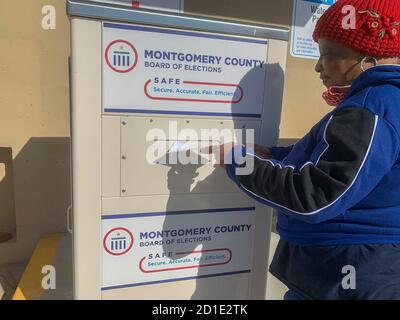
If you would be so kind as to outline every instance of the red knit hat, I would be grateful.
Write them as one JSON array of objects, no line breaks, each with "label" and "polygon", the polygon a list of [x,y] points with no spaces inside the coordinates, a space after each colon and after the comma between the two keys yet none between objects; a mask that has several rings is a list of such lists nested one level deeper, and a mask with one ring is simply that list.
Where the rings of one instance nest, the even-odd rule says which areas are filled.
[{"label": "red knit hat", "polygon": [[[322,15],[318,21],[312,38],[317,42],[321,38],[343,44],[358,51],[370,56],[383,57],[395,57],[400,56],[400,0],[339,0]],[[346,16],[348,17],[350,11],[346,10],[342,14],[342,8],[347,5],[351,5],[355,8],[356,18],[355,28],[345,29],[342,25],[343,20],[347,21]]]}]

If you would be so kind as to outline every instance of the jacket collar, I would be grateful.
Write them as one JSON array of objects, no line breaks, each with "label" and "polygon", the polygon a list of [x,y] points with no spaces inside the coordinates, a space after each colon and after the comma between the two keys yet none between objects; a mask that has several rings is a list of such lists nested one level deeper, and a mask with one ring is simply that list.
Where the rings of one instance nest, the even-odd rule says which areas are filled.
[{"label": "jacket collar", "polygon": [[389,83],[400,87],[400,65],[388,64],[383,65],[378,65],[369,69],[365,71],[354,80],[348,92],[347,97],[348,98],[368,87],[372,87],[380,85]]}]

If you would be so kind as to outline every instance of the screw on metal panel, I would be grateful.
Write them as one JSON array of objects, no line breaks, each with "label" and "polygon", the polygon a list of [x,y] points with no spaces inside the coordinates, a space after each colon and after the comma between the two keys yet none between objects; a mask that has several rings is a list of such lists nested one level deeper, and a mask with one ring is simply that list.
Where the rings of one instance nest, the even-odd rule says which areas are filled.
[{"label": "screw on metal panel", "polygon": [[122,125],[126,125],[127,124],[126,121],[122,121]]},{"label": "screw on metal panel", "polygon": [[220,124],[223,125],[223,122],[221,120]]},{"label": "screw on metal panel", "polygon": [[122,193],[125,193],[126,191],[126,189],[122,189]]},{"label": "screw on metal panel", "polygon": [[188,124],[191,122],[188,120],[185,122]]},{"label": "screw on metal panel", "polygon": [[150,119],[151,124],[153,121],[153,119]]},{"label": "screw on metal panel", "polygon": [[122,156],[122,160],[123,158],[125,161],[126,157],[127,156]]}]

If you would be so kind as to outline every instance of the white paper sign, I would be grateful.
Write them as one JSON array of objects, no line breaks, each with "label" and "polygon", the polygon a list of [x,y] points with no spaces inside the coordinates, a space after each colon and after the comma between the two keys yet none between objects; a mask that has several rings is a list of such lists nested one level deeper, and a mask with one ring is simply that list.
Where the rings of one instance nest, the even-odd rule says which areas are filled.
[{"label": "white paper sign", "polygon": [[314,42],[312,37],[317,21],[321,16],[336,0],[294,0],[292,22],[291,49],[291,55],[295,57],[299,57],[313,59],[319,59],[319,51],[318,44]]},{"label": "white paper sign", "polygon": [[267,41],[262,39],[237,37],[172,29],[110,23],[104,23],[103,34],[103,96],[104,112],[180,114],[261,117],[264,95],[266,69],[265,65],[267,54]]},{"label": "white paper sign", "polygon": [[255,208],[230,208],[226,209],[195,210],[183,212],[151,213],[110,216],[103,216],[102,220],[103,246],[103,290],[190,279],[206,276],[219,276],[231,274],[247,273],[251,271],[255,224]]}]

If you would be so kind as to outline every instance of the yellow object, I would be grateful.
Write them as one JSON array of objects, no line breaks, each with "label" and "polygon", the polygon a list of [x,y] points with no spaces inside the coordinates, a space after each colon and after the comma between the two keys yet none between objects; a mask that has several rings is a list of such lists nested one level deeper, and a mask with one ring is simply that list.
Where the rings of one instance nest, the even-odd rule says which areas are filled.
[{"label": "yellow object", "polygon": [[52,234],[44,237],[40,239],[25,270],[17,288],[12,299],[15,300],[38,300],[42,299],[44,290],[42,286],[42,279],[46,275],[42,273],[42,268],[47,265],[54,265],[54,261],[57,249],[61,236],[60,234]]}]

